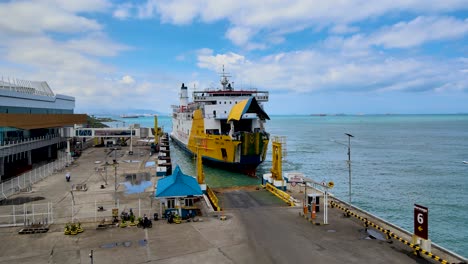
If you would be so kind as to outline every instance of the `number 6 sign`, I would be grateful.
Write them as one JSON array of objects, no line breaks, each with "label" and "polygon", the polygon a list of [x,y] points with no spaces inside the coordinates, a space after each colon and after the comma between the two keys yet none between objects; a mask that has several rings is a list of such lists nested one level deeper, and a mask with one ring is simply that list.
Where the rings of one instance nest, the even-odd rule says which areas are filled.
[{"label": "number 6 sign", "polygon": [[419,237],[427,240],[428,238],[428,208],[425,207],[420,205],[414,204],[414,234]]}]

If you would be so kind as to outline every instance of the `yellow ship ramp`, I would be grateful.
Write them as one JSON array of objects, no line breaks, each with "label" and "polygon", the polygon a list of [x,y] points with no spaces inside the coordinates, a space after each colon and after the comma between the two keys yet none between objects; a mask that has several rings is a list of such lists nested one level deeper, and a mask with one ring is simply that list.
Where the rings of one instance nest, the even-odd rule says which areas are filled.
[{"label": "yellow ship ramp", "polygon": [[213,190],[207,186],[207,188],[206,190],[209,198],[211,202],[216,210],[217,211],[222,211],[222,209],[219,205],[219,201]]},{"label": "yellow ship ramp", "polygon": [[292,197],[287,193],[281,190],[280,190],[271,184],[270,183],[266,183],[265,188],[274,195],[276,196],[291,206],[295,206],[294,202],[292,201]]}]

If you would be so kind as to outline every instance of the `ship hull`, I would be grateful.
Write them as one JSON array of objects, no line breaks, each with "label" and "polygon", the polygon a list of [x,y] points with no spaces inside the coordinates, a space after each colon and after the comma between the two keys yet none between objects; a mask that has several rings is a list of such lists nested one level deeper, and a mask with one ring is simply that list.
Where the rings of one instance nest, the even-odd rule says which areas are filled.
[{"label": "ship hull", "polygon": [[[256,169],[263,161],[263,157],[259,155],[255,155],[243,156],[239,162],[227,162],[203,155],[202,158],[204,164],[212,167],[221,169],[240,173],[245,174],[251,176],[255,176]],[[175,137],[175,136],[171,134],[172,141],[188,155],[193,156],[197,155],[191,150],[182,142]]]}]

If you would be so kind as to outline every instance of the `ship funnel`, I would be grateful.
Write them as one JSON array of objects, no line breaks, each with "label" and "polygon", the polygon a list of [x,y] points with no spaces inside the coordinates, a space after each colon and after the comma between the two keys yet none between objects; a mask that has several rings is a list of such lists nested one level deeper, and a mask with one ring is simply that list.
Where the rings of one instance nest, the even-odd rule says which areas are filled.
[{"label": "ship funnel", "polygon": [[187,106],[188,104],[188,90],[184,83],[183,82],[181,88],[180,101],[180,105],[183,106]]}]

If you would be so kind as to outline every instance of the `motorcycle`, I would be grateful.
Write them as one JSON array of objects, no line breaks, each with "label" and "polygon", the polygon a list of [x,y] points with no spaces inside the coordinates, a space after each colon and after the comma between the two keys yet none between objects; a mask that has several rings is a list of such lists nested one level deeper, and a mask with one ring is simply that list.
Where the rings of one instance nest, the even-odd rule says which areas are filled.
[{"label": "motorcycle", "polygon": [[137,227],[148,228],[152,228],[152,222],[149,218],[145,216],[144,218],[139,218],[138,221]]},{"label": "motorcycle", "polygon": [[69,172],[68,174],[67,172],[66,177],[66,181],[69,182],[71,177]]}]

